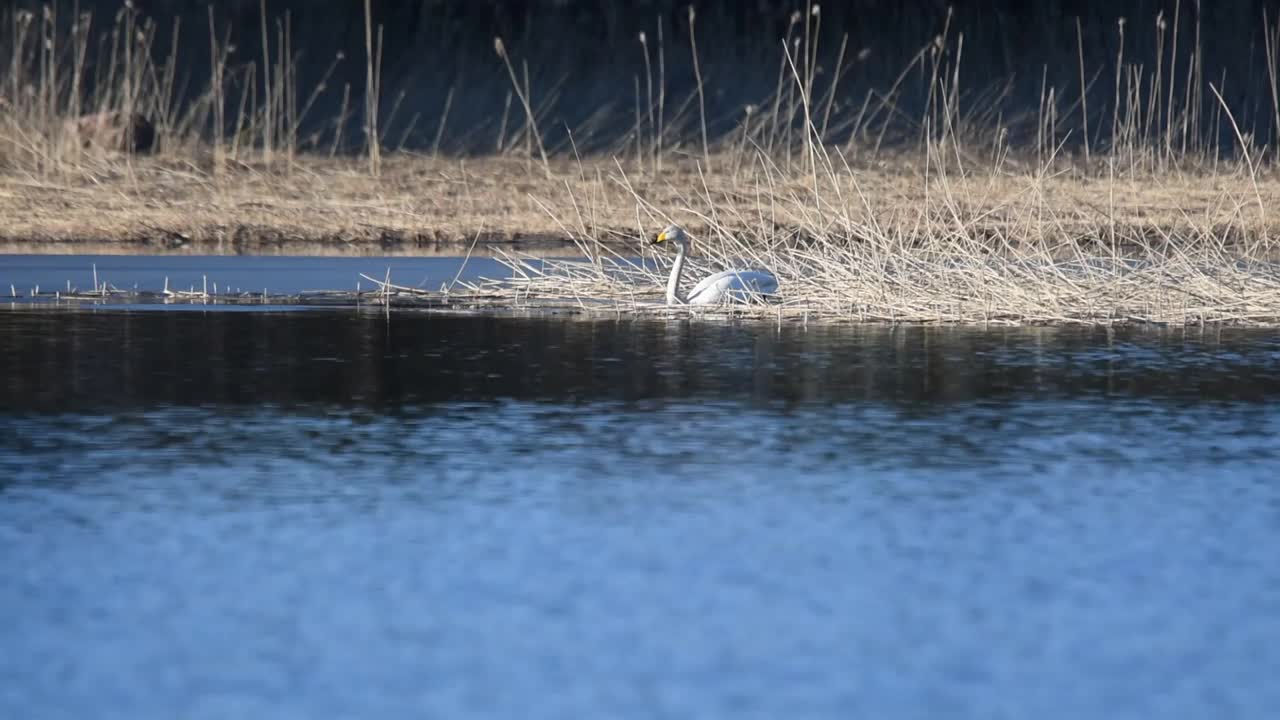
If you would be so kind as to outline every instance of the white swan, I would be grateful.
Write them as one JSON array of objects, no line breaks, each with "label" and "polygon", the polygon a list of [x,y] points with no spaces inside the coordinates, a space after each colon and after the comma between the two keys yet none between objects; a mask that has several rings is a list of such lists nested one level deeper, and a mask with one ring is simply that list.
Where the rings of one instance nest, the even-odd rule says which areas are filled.
[{"label": "white swan", "polygon": [[666,305],[688,304],[693,305],[718,304],[724,302],[745,302],[751,298],[776,293],[778,285],[777,277],[768,271],[746,270],[728,270],[713,274],[697,283],[686,298],[681,295],[678,288],[691,239],[682,228],[676,225],[668,225],[651,244],[674,243],[679,248],[667,282],[666,295]]}]

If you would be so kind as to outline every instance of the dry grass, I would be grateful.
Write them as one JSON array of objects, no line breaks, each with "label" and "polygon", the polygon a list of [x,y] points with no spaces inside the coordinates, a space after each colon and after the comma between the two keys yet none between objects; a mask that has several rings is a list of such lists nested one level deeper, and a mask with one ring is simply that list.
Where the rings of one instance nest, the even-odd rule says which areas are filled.
[{"label": "dry grass", "polygon": [[[958,178],[864,171],[830,163],[815,183],[772,181],[768,167],[742,183],[733,197],[707,192],[672,203],[654,203],[634,184],[632,199],[644,225],[656,228],[671,219],[696,229],[699,259],[687,273],[690,280],[723,268],[765,267],[777,274],[782,284],[776,302],[710,312],[885,322],[1074,323],[1277,323],[1280,319],[1280,264],[1276,264],[1276,227],[1269,213],[1280,187],[1273,179],[1165,175],[1119,181],[1062,176],[981,173]],[[584,221],[563,231],[575,237],[588,259],[579,262],[509,258],[515,279],[481,287],[489,293],[505,288],[513,302],[553,300],[591,310],[669,312],[658,304],[669,257],[636,244],[624,255],[594,240],[600,233]]]},{"label": "dry grass", "polygon": [[1278,206],[1280,183],[1271,173],[1254,183],[1245,172],[1209,174],[1148,173],[1112,179],[1067,172],[1049,175],[1026,170],[977,168],[959,176],[927,176],[918,159],[905,155],[867,167],[840,170],[815,197],[811,177],[777,170],[760,158],[736,171],[700,175],[697,162],[669,160],[661,174],[620,165],[608,158],[552,161],[553,177],[526,173],[521,161],[499,158],[442,160],[402,153],[384,157],[381,178],[370,178],[363,160],[299,156],[290,175],[243,164],[216,175],[198,164],[163,158],[134,158],[127,168],[119,162],[82,163],[75,172],[46,176],[11,171],[0,175],[0,247],[7,251],[79,252],[90,246],[117,251],[246,252],[324,251],[349,254],[440,251],[454,254],[480,238],[481,244],[546,241],[557,248],[572,236],[598,241],[614,249],[639,246],[638,239],[671,219],[704,236],[709,228],[736,235],[769,229],[777,234],[828,233],[827,227],[877,226],[886,234],[922,241],[963,228],[970,236],[1047,246],[1060,256],[1074,246],[1122,245],[1213,234],[1229,245],[1254,245],[1280,233],[1280,216],[1259,209]]},{"label": "dry grass", "polygon": [[[641,240],[669,221],[683,223],[695,236],[695,260],[686,278],[726,267],[764,266],[782,280],[781,303],[736,309],[737,313],[908,322],[1274,322],[1280,318],[1280,265],[1273,264],[1280,229],[1269,210],[1280,198],[1280,184],[1272,175],[1166,173],[1120,178],[988,168],[954,174],[912,165],[908,156],[880,167],[852,168],[835,159],[816,178],[784,173],[760,155],[735,173],[699,174],[696,161],[669,162],[661,175],[602,160],[554,163],[551,178],[503,159],[445,161],[400,154],[384,158],[379,178],[370,178],[359,161],[300,157],[289,176],[243,166],[218,175],[158,159],[135,159],[127,173],[115,168],[51,178],[9,175],[0,180],[0,212],[12,220],[3,228],[7,250],[84,251],[108,244],[116,249],[224,252],[448,253],[506,252],[515,278],[474,287],[487,296],[506,293],[512,304],[559,304],[599,311],[658,312],[667,255],[655,253]],[[538,254],[585,255],[586,261],[534,262],[527,247],[540,248]]]},{"label": "dry grass", "polygon": [[[1117,58],[1114,106],[1092,124],[1111,133],[1068,154],[1061,116],[1074,112],[1054,87],[1044,87],[1039,109],[1015,124],[960,92],[960,38],[938,35],[903,72],[928,87],[923,115],[909,118],[896,106],[897,86],[833,113],[835,89],[815,86],[817,49],[809,45],[808,19],[796,16],[770,103],[748,109],[739,126],[710,140],[700,75],[695,94],[669,112],[660,68],[656,106],[635,77],[635,128],[620,147],[581,158],[575,146],[548,152],[538,127],[540,102],[501,41],[496,45],[526,122],[494,156],[453,158],[386,149],[378,128],[378,92],[345,96],[330,144],[303,145],[299,134],[312,94],[299,92],[290,52],[282,52],[256,88],[257,70],[229,66],[226,48],[211,40],[215,79],[188,103],[175,100],[176,55],[156,64],[148,26],[128,11],[116,18],[123,25],[117,64],[94,68],[95,81],[87,84],[86,39],[77,24],[59,41],[57,18],[15,15],[10,61],[0,79],[0,251],[99,251],[420,253],[525,250],[520,244],[572,243],[584,261],[546,263],[508,254],[515,279],[482,283],[471,290],[518,304],[549,303],[606,311],[658,312],[666,255],[654,255],[640,240],[670,221],[684,224],[696,238],[693,275],[723,267],[764,266],[781,279],[780,302],[735,309],[747,314],[913,322],[1280,322],[1280,279],[1275,262],[1280,181],[1254,133],[1240,129],[1217,87],[1192,63],[1181,96],[1159,74]],[[66,121],[85,110],[144,113],[155,119],[163,143],[156,156],[107,153],[67,138]],[[363,97],[367,117],[360,158],[335,153],[348,112]],[[370,88],[379,88],[381,34],[365,21]],[[1268,73],[1277,77],[1278,53],[1267,47]],[[287,24],[279,26],[278,50],[288,50]],[[1089,127],[1083,88],[1078,113]],[[1081,53],[1080,85],[1091,75]],[[908,142],[883,144],[888,132]],[[690,52],[698,62],[690,16]]]}]

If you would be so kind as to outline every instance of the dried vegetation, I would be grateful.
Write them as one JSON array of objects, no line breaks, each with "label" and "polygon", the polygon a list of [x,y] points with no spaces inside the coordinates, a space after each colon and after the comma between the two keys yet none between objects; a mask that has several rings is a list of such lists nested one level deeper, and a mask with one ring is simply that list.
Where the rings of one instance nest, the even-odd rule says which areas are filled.
[{"label": "dried vegetation", "polygon": [[[0,250],[11,252],[143,251],[289,253],[499,253],[513,274],[464,289],[512,305],[557,304],[595,311],[672,312],[658,304],[668,260],[640,240],[672,220],[695,235],[695,274],[725,267],[766,266],[782,280],[777,302],[732,309],[731,313],[896,322],[1273,323],[1280,321],[1280,265],[1276,264],[1280,187],[1271,153],[1257,128],[1240,126],[1216,79],[1204,75],[1200,47],[1165,47],[1166,18],[1156,22],[1164,68],[1127,63],[1122,48],[1109,72],[1086,69],[1082,50],[1077,94],[1044,85],[1037,111],[1006,117],[988,91],[961,91],[963,37],[941,30],[900,74],[925,88],[921,111],[908,116],[897,84],[849,102],[839,96],[840,74],[852,65],[842,45],[832,73],[818,73],[820,10],[795,15],[781,47],[776,87],[729,129],[709,132],[693,13],[687,18],[689,47],[672,49],[642,35],[645,75],[635,77],[634,123],[613,148],[581,154],[575,145],[548,148],[538,125],[547,121],[526,70],[500,40],[495,46],[512,90],[494,153],[439,151],[448,106],[429,152],[394,143],[378,130],[379,94],[343,92],[340,115],[305,133],[318,87],[301,93],[286,23],[275,23],[275,59],[237,67],[210,14],[211,79],[195,96],[178,92],[179,51],[154,48],[155,27],[129,9],[116,16],[109,44],[91,48],[88,17],[59,18],[53,5],[38,13],[8,14],[0,76]],[[668,97],[660,57],[677,50],[692,54],[698,84],[686,98]],[[368,87],[380,88],[379,31],[366,13]],[[1263,33],[1274,106],[1280,29],[1273,20]],[[1113,84],[1114,101],[1090,113],[1088,89]],[[135,143],[138,123],[107,120],[138,117],[154,127],[154,143]],[[353,151],[343,139],[362,112],[363,145]],[[524,252],[581,255],[577,260],[534,259]],[[262,33],[268,48],[273,42],[264,4]]]}]

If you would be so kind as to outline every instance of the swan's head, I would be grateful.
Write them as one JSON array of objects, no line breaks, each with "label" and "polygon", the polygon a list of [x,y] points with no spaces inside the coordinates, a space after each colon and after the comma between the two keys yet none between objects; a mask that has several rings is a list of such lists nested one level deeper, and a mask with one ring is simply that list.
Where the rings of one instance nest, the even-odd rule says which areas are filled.
[{"label": "swan's head", "polygon": [[686,232],[679,225],[671,224],[658,234],[651,244],[657,245],[669,242],[676,245],[682,249],[687,250],[690,243],[690,239]]}]

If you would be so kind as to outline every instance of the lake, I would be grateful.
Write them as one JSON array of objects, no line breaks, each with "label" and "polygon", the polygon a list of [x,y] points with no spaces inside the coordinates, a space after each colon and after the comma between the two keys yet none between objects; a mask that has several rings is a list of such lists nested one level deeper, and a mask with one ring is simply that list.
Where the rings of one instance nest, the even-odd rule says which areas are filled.
[{"label": "lake", "polygon": [[167,285],[174,290],[207,290],[292,295],[305,291],[370,289],[374,286],[360,274],[382,280],[389,275],[396,284],[435,291],[458,280],[471,281],[480,277],[509,278],[510,270],[492,257],[382,257],[231,256],[135,255],[0,255],[0,301],[12,291],[24,297],[38,286],[45,293],[73,288],[90,291],[98,283],[107,283],[116,288],[159,292]]},{"label": "lake", "polygon": [[319,309],[268,312],[3,306],[0,318],[0,718],[613,717],[1265,718],[1280,706],[1280,335],[1272,331],[1222,329],[932,328]]}]

